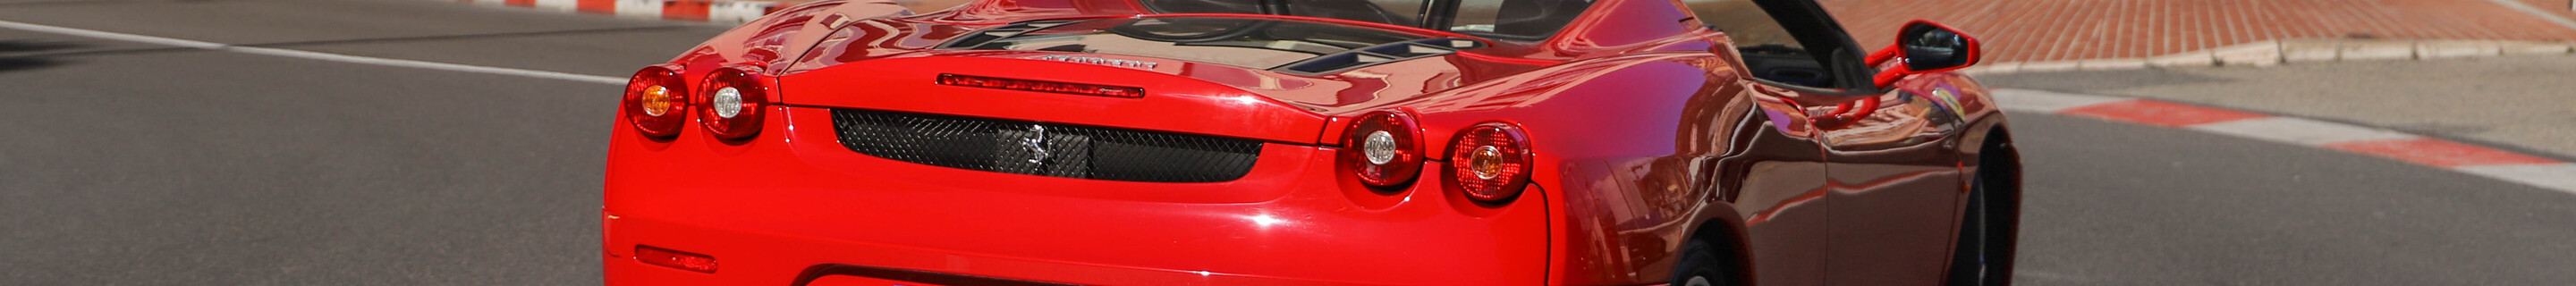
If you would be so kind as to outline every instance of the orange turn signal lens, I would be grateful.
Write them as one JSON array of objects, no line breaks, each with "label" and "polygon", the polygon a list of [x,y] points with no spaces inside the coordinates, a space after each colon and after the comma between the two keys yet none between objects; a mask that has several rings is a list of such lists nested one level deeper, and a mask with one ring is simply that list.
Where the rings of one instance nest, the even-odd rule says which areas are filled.
[{"label": "orange turn signal lens", "polygon": [[1456,139],[1450,148],[1450,168],[1448,186],[1476,202],[1490,205],[1506,203],[1519,195],[1529,182],[1534,159],[1527,135],[1515,124],[1496,122],[1490,122],[1472,126],[1458,133]]},{"label": "orange turn signal lens", "polygon": [[669,113],[677,100],[677,97],[672,96],[671,91],[668,87],[658,85],[654,85],[646,88],[641,95],[641,108],[648,116],[660,116]]}]

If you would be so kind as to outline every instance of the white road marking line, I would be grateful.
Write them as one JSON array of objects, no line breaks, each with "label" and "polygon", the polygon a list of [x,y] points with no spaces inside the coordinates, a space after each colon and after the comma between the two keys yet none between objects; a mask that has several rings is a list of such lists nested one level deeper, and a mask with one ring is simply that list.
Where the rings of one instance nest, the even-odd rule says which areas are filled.
[{"label": "white road marking line", "polygon": [[295,50],[255,47],[230,46],[227,50],[245,53],[353,63],[465,72],[540,78],[619,85],[626,84],[626,78],[576,74],[557,72],[468,65],[411,60],[368,57]]},{"label": "white road marking line", "polygon": [[349,55],[286,49],[240,46],[209,42],[130,34],[6,21],[0,21],[0,28],[67,35],[208,50],[229,51],[252,54],[374,65],[538,78],[617,85],[626,83],[626,78],[507,68]]},{"label": "white road marking line", "polygon": [[2099,104],[2132,100],[2127,98],[2061,93],[2045,91],[2014,89],[1995,89],[1989,92],[2002,109],[2010,111],[2018,111],[2038,113],[2053,113],[2074,108]]},{"label": "white road marking line", "polygon": [[2406,139],[2420,138],[2420,136],[2387,130],[2294,117],[2266,117],[2197,125],[2186,127],[2191,129],[2263,140],[2311,146],[2320,146],[2333,143],[2375,140]]},{"label": "white road marking line", "polygon": [[2491,178],[2541,187],[2569,193],[2576,193],[2576,163],[2559,163],[2556,164],[2496,165],[2455,167],[2451,169],[2462,172],[2479,175]]}]

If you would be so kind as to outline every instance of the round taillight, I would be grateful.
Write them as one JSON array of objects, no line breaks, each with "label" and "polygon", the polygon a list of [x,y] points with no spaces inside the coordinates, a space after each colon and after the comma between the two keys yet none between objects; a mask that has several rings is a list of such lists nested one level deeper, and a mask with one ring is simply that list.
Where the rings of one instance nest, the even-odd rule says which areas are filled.
[{"label": "round taillight", "polygon": [[677,135],[685,124],[689,93],[685,89],[686,85],[680,75],[681,68],[675,65],[664,64],[645,67],[631,77],[622,102],[626,119],[642,134],[649,137],[666,138]]},{"label": "round taillight", "polygon": [[1449,185],[1469,198],[1480,203],[1494,204],[1505,203],[1517,197],[1528,184],[1533,160],[1527,137],[1517,126],[1505,123],[1482,123],[1460,131],[1450,149],[1448,168]]},{"label": "round taillight", "polygon": [[731,140],[748,138],[759,133],[762,125],[763,110],[767,105],[769,89],[755,69],[748,67],[737,66],[718,69],[705,78],[697,104],[699,122],[716,138]]},{"label": "round taillight", "polygon": [[1388,187],[1410,183],[1420,172],[1424,156],[1418,140],[1421,136],[1413,117],[1407,112],[1390,110],[1367,113],[1355,120],[1343,140],[1345,145],[1340,161],[1346,166],[1350,166],[1358,179],[1369,186]]}]

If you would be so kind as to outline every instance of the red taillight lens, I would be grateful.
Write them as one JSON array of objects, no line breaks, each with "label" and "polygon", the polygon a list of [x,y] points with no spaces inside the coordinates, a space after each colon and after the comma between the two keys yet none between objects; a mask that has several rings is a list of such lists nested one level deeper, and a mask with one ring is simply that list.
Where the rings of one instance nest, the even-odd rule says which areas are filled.
[{"label": "red taillight lens", "polygon": [[1526,136],[1517,126],[1505,123],[1482,123],[1460,132],[1449,150],[1449,185],[1472,200],[1482,203],[1494,204],[1503,203],[1517,197],[1528,183],[1533,159]]},{"label": "red taillight lens", "polygon": [[1339,160],[1346,166],[1352,166],[1355,174],[1360,181],[1370,186],[1389,187],[1408,183],[1418,176],[1424,156],[1418,140],[1420,136],[1418,126],[1410,114],[1402,111],[1378,111],[1365,114],[1356,119],[1343,140],[1344,146]]},{"label": "red taillight lens", "polygon": [[755,68],[737,66],[719,69],[706,77],[696,99],[695,110],[702,125],[716,138],[730,140],[745,139],[759,133],[763,123],[763,111],[768,105],[770,89]]},{"label": "red taillight lens", "polygon": [[690,93],[686,89],[687,85],[680,75],[681,68],[675,65],[664,64],[645,67],[631,77],[622,103],[625,117],[639,132],[648,137],[667,138],[678,134],[685,122]]},{"label": "red taillight lens", "polygon": [[1058,93],[1131,98],[1141,98],[1144,94],[1143,88],[1116,86],[1070,83],[986,77],[942,74],[936,80],[937,84],[959,86]]},{"label": "red taillight lens", "polygon": [[635,250],[635,259],[644,263],[706,273],[714,273],[718,266],[716,260],[710,256],[639,245]]}]

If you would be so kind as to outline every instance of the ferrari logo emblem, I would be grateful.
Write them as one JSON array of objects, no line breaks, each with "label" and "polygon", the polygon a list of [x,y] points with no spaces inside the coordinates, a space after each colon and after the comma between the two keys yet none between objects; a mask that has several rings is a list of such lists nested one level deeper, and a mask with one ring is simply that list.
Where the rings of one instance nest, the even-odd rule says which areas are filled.
[{"label": "ferrari logo emblem", "polygon": [[1032,125],[1030,131],[1032,135],[1028,138],[1022,140],[1021,144],[1023,148],[1029,151],[1033,155],[1027,161],[1032,164],[1038,164],[1042,165],[1051,155],[1046,145],[1046,128],[1041,125]]}]

